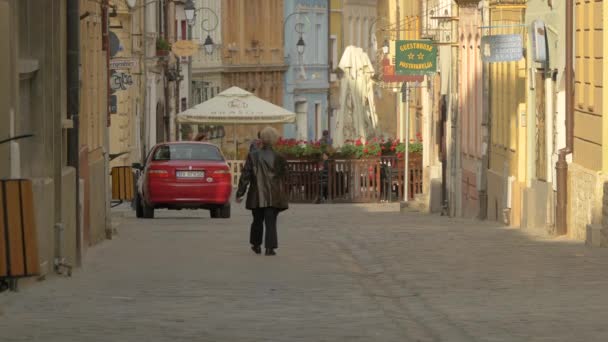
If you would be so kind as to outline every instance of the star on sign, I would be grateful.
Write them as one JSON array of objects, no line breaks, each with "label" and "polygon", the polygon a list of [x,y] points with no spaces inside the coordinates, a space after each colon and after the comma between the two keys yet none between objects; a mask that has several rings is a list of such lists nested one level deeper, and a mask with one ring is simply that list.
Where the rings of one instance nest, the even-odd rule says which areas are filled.
[{"label": "star on sign", "polygon": [[418,59],[421,60],[425,59],[424,58],[424,54],[423,53],[419,53],[418,55]]},{"label": "star on sign", "polygon": [[414,59],[415,55],[412,53],[411,52],[408,56],[409,59]]}]

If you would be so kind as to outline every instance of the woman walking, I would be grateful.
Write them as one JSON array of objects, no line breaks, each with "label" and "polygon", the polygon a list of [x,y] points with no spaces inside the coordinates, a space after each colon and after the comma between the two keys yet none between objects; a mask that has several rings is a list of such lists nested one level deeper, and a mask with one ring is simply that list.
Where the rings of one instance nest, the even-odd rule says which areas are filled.
[{"label": "woman walking", "polygon": [[251,248],[256,254],[260,254],[265,224],[266,230],[264,242],[266,255],[276,255],[275,250],[278,246],[277,229],[277,216],[282,211],[288,209],[288,195],[286,183],[287,179],[287,164],[285,159],[273,150],[273,146],[279,139],[279,133],[272,127],[266,127],[260,133],[261,147],[253,150],[249,154],[241,175],[236,196],[237,203],[241,202],[243,197],[247,191],[246,208],[252,211],[253,221],[251,225],[250,238]]}]

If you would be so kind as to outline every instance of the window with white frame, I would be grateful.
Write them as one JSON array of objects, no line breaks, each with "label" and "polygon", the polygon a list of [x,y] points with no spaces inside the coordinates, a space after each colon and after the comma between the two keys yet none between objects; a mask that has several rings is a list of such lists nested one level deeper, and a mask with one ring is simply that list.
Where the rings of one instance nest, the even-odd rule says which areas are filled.
[{"label": "window with white frame", "polygon": [[321,39],[321,33],[322,27],[321,29],[321,24],[316,24],[315,37],[315,50],[316,48],[315,55],[315,63],[320,64],[322,59],[321,52],[322,50],[321,45],[324,41],[325,40]]},{"label": "window with white frame", "polygon": [[332,70],[336,69],[338,65],[338,49],[337,38],[335,35],[331,35],[330,37],[331,51],[331,64]]}]

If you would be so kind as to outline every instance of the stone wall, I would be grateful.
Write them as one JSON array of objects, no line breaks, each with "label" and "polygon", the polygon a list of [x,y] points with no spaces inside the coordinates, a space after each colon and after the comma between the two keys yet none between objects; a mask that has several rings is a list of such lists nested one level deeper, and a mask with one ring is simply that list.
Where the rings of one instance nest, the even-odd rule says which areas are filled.
[{"label": "stone wall", "polygon": [[584,241],[586,237],[586,228],[588,224],[599,224],[602,220],[602,198],[603,184],[606,178],[601,176],[598,172],[589,170],[575,163],[571,163],[569,167],[568,184],[568,236],[573,239],[577,240]]}]

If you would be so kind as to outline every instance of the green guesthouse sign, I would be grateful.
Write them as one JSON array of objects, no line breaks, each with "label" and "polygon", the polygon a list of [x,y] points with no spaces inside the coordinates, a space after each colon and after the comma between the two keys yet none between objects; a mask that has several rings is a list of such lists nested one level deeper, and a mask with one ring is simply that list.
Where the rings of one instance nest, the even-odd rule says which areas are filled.
[{"label": "green guesthouse sign", "polygon": [[428,40],[400,40],[395,42],[396,59],[395,64],[396,74],[401,75],[422,75],[436,72],[437,66],[437,46]]}]

